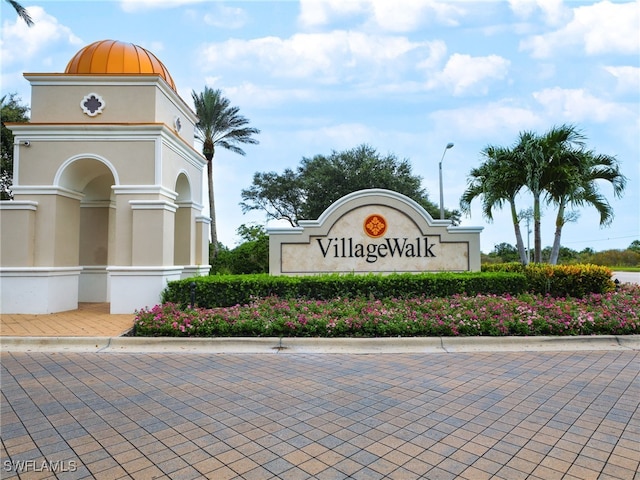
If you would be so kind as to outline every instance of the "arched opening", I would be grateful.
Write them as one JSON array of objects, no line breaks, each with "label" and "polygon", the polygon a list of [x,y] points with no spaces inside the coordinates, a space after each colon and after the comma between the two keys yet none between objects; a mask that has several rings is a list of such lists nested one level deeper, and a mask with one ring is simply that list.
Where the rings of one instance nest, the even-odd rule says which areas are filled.
[{"label": "arched opening", "polygon": [[64,164],[56,177],[60,187],[81,194],[81,200],[69,208],[77,211],[69,211],[69,218],[77,218],[78,225],[68,225],[67,228],[77,229],[78,241],[77,264],[82,267],[79,282],[78,302],[109,302],[109,277],[106,268],[111,262],[113,252],[115,205],[111,186],[117,183],[112,170],[104,160],[93,158],[72,159]]},{"label": "arched opening", "polygon": [[176,203],[178,207],[175,215],[174,234],[174,265],[190,266],[194,264],[195,242],[195,219],[193,218],[193,205],[190,182],[186,174],[183,172],[178,175],[176,182],[175,189],[177,194]]}]

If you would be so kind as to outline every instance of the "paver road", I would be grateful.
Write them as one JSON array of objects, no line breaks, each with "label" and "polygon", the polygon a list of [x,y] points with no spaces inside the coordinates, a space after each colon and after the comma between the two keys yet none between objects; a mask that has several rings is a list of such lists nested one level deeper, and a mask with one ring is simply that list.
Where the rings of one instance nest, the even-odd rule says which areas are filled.
[{"label": "paver road", "polygon": [[118,478],[363,479],[555,479],[638,479],[640,428],[639,353],[634,351],[567,352],[395,354],[361,355],[323,354],[253,355],[2,352],[2,478]]}]

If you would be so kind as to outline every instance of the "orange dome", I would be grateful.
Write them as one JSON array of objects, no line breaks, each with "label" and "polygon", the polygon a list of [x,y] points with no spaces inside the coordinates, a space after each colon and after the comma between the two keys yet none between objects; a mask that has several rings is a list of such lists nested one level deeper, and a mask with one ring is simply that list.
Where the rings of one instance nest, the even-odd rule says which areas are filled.
[{"label": "orange dome", "polygon": [[171,87],[175,92],[176,88],[173,79],[164,65],[154,54],[139,46],[129,43],[111,40],[103,40],[92,43],[80,50],[69,62],[64,73],[71,74],[156,74],[161,76]]}]

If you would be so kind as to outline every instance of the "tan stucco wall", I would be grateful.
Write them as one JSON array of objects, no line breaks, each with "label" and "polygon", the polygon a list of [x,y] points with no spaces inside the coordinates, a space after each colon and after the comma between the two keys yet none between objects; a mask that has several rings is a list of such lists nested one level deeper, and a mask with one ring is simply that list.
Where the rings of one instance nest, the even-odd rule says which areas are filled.
[{"label": "tan stucco wall", "polygon": [[196,227],[195,223],[196,211],[192,209],[188,201],[183,204],[178,203],[178,209],[175,215],[175,221],[174,242],[175,248],[174,265],[194,265],[196,256],[195,247],[196,249]]},{"label": "tan stucco wall", "polygon": [[[32,84],[31,123],[78,123],[82,124],[119,123],[131,124],[140,123],[163,123],[182,137],[188,145],[193,145],[194,127],[197,120],[195,114],[190,108],[158,75],[108,75],[24,74]],[[88,94],[96,94],[102,99],[104,106],[101,113],[91,116],[85,114],[81,106],[82,101]],[[180,131],[176,125],[176,118],[180,119]]]},{"label": "tan stucco wall", "polygon": [[29,199],[38,202],[38,208],[34,226],[35,231],[34,256],[33,266],[51,266],[56,267],[77,266],[79,259],[79,220],[80,214],[79,199],[59,195],[50,194],[29,195]]},{"label": "tan stucco wall", "polygon": [[[114,123],[118,122],[135,123],[150,123],[156,121],[155,103],[156,89],[153,85],[147,86],[133,86],[125,88],[115,85],[103,85],[74,86],[58,85],[34,86],[32,92],[31,122],[36,123],[88,123]],[[82,99],[89,93],[98,94],[104,101],[104,107],[101,113],[91,117],[84,113],[81,106]]]},{"label": "tan stucco wall", "polygon": [[178,198],[182,201],[196,201],[203,198],[203,193],[202,170],[197,166],[190,162],[185,160],[183,156],[173,148],[173,145],[168,145],[164,144],[162,150],[162,161],[163,165],[162,174],[162,184],[176,191],[176,183],[180,175],[184,175],[185,179],[182,182],[188,182],[188,196]]},{"label": "tan stucco wall", "polygon": [[[194,137],[196,119],[193,112],[188,112],[192,114],[187,116],[186,112],[179,110],[172,101],[167,90],[162,90],[156,97],[156,120],[169,126],[190,145],[192,145]],[[180,131],[177,130],[176,117],[179,117]]]},{"label": "tan stucco wall", "polygon": [[37,205],[33,202],[28,202],[32,204],[18,205],[18,202],[11,202],[15,205],[7,205],[6,208],[0,208],[0,230],[1,234],[0,243],[0,265],[4,267],[32,267],[34,263],[35,239],[35,221]]},{"label": "tan stucco wall", "polygon": [[[19,156],[17,162],[18,181],[20,186],[34,185],[53,185],[56,174],[64,163],[75,158],[81,161],[84,155],[98,156],[110,163],[116,170],[122,184],[155,184],[155,150],[156,144],[154,139],[142,139],[134,141],[98,141],[94,140],[80,141],[69,140],[64,142],[54,139],[52,131],[48,137],[33,135],[29,147],[19,147]],[[85,173],[81,172],[69,179],[69,173],[74,171],[74,164],[69,164],[66,168],[67,174],[62,173],[61,186],[81,191],[92,178],[94,174],[94,169]]]},{"label": "tan stucco wall", "polygon": [[156,202],[144,203],[134,202],[132,206],[133,212],[133,221],[132,264],[139,266],[154,266],[161,265],[168,266],[173,265],[174,255],[174,221],[175,205],[168,202]]},{"label": "tan stucco wall", "polygon": [[93,266],[102,266],[108,264],[109,237],[109,224],[110,210],[109,206],[81,206],[80,213],[80,248],[79,259],[80,265]]}]

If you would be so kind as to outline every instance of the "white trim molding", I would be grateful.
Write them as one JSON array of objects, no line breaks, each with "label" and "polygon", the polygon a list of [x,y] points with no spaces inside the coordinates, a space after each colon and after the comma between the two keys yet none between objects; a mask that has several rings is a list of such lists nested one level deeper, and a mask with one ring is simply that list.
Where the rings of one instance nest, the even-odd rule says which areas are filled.
[{"label": "white trim molding", "polygon": [[38,201],[20,200],[4,200],[0,202],[0,210],[29,210],[36,211],[38,206]]},{"label": "white trim molding", "polygon": [[164,210],[169,211],[175,213],[179,207],[174,203],[161,200],[130,200],[129,203],[132,210]]},{"label": "white trim molding", "polygon": [[55,185],[52,186],[48,185],[31,185],[25,186],[20,185],[12,187],[14,195],[57,195],[77,200],[82,200],[85,195],[79,192]]},{"label": "white trim molding", "polygon": [[177,192],[174,191],[161,185],[115,185],[111,187],[115,195],[160,195],[168,198],[172,201],[176,200],[178,196]]}]

